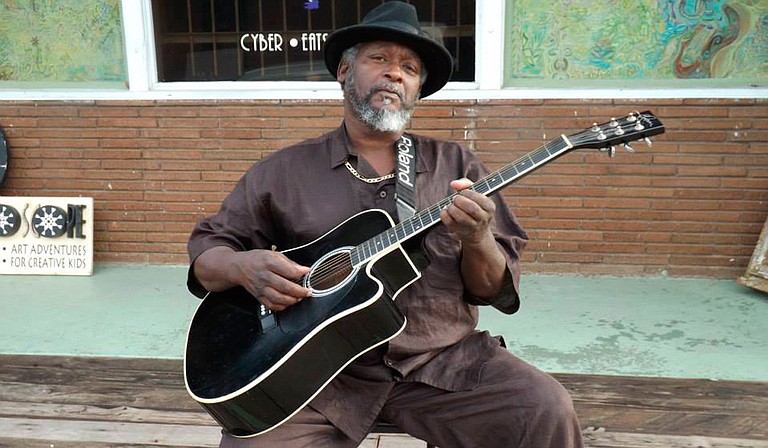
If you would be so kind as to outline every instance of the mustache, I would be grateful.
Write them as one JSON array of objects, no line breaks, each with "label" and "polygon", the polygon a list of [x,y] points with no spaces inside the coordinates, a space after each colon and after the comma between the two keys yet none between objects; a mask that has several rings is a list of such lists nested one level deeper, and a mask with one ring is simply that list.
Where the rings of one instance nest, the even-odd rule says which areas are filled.
[{"label": "mustache", "polygon": [[369,100],[378,92],[382,91],[394,94],[398,97],[401,103],[405,101],[404,94],[402,90],[397,84],[386,82],[380,82],[372,86],[367,96],[367,100]]}]

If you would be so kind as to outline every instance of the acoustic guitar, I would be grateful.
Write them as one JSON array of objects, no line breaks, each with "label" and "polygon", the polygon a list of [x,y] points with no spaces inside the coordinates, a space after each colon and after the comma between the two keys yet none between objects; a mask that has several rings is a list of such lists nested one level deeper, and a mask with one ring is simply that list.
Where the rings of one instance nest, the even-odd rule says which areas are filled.
[{"label": "acoustic guitar", "polygon": [[[403,243],[440,222],[440,211],[452,203],[452,195],[396,224],[384,210],[368,210],[352,216],[314,241],[283,252],[290,259],[312,269],[300,282],[313,291],[313,297],[280,312],[271,312],[241,287],[206,295],[193,316],[188,332],[184,364],[184,377],[188,392],[230,434],[237,437],[251,437],[269,431],[284,422],[306,405],[346,366],[365,352],[394,338],[405,328],[406,320],[394,303],[399,293],[420,278],[420,273],[402,247]],[[489,195],[574,149],[591,148],[614,153],[614,145],[623,144],[631,151],[631,142],[664,133],[664,126],[652,113],[645,111],[591,127],[575,134],[561,136],[474,183],[471,189]]]}]

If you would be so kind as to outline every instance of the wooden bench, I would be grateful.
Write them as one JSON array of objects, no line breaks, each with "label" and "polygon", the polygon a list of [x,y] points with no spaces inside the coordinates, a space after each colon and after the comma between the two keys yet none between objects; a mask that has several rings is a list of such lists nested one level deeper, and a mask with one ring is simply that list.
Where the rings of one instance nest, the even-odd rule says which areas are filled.
[{"label": "wooden bench", "polygon": [[[220,431],[216,424],[187,394],[184,387],[180,360],[9,355],[0,355],[0,448],[43,448],[214,447],[218,446]],[[558,378],[572,394],[588,447],[645,448],[715,447],[720,448],[768,448],[768,383],[712,380],[557,374]],[[365,448],[414,448],[427,446],[424,442],[397,433],[374,433],[360,445]]]},{"label": "wooden bench", "polygon": [[[385,442],[387,446],[391,446],[401,448],[405,448],[405,446],[411,446],[420,448],[424,447],[429,448],[437,448],[434,445],[416,440],[408,435],[391,423],[384,421],[378,421],[371,432],[372,436],[367,440],[372,440],[376,442],[373,446],[377,448],[381,448],[382,444],[381,438],[384,437],[388,439]],[[363,445],[367,445],[365,442]],[[362,446],[358,448],[364,448]]]}]

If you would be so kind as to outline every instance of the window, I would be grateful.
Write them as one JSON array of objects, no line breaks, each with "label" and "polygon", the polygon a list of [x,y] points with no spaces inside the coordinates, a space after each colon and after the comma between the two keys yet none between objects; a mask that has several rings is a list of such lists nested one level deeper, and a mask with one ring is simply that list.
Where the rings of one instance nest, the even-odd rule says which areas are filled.
[{"label": "window", "polygon": [[123,86],[126,79],[126,70],[120,6],[120,0],[61,0],[54,2],[7,1],[0,4],[0,86],[7,87],[6,83],[39,83],[47,87],[55,85],[67,88],[76,88],[87,82],[92,86],[110,87]]},{"label": "window", "polygon": [[684,87],[765,85],[768,78],[768,3],[748,0],[639,2],[635,0],[618,0],[543,2],[539,0],[517,0],[506,3],[505,85],[551,87],[580,86],[584,87],[605,86],[621,87],[676,86]]},{"label": "window", "polygon": [[[322,51],[324,41],[333,30],[359,22],[366,12],[382,2],[381,0],[176,0],[152,0],[158,75],[159,82],[206,81],[333,81],[325,66]],[[423,27],[435,36],[441,36],[456,62],[451,81],[473,81],[475,72],[475,0],[410,0],[418,12]]]}]

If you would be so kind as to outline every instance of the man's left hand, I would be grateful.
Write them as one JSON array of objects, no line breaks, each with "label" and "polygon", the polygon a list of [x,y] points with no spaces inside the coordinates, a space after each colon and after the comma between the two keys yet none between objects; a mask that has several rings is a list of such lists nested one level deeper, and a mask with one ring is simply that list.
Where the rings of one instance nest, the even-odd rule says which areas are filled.
[{"label": "man's left hand", "polygon": [[457,191],[452,204],[441,211],[440,216],[442,222],[465,244],[478,244],[492,235],[490,231],[490,225],[495,212],[495,204],[491,199],[484,195],[468,188],[474,183],[466,178],[451,181],[451,187]]}]

